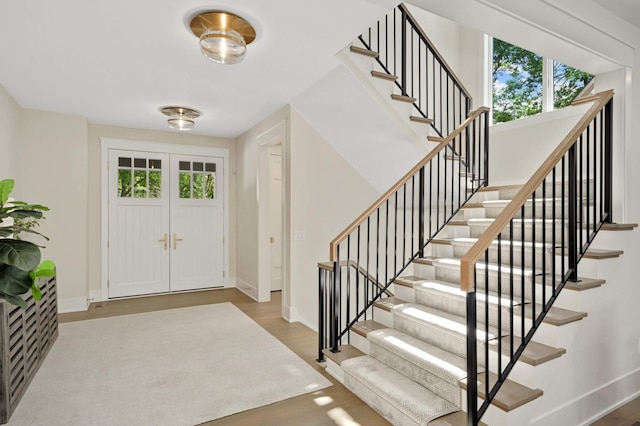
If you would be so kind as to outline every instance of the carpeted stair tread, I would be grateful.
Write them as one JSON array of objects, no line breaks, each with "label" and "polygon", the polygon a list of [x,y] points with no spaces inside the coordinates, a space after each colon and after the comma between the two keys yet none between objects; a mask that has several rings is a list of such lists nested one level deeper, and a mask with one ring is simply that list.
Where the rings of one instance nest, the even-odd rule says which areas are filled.
[{"label": "carpeted stair tread", "polygon": [[389,328],[374,331],[368,334],[367,339],[374,344],[380,346],[414,364],[419,368],[429,371],[444,380],[456,385],[461,378],[466,377],[466,360],[456,355],[441,349],[416,338],[405,334],[398,330]]},{"label": "carpeted stair tread", "polygon": [[370,343],[370,356],[381,362],[457,406],[461,406],[459,380],[466,377],[466,360],[458,356],[422,341],[393,328],[387,328],[369,333],[367,338]]},{"label": "carpeted stair tread", "polygon": [[[415,303],[404,303],[392,308],[393,318],[393,328],[452,353],[460,357],[466,357],[466,317],[454,315]],[[490,326],[487,336],[484,325],[478,327],[477,336],[479,348],[483,348],[485,339],[492,340],[498,336],[496,329]],[[484,360],[479,360],[480,365],[484,365]]]},{"label": "carpeted stair tread", "polygon": [[345,386],[357,395],[389,421],[396,425],[427,425],[430,421],[439,417],[460,410],[456,406],[416,383],[377,360],[368,356],[363,356],[344,361],[342,365],[345,375]]},{"label": "carpeted stair tread", "polygon": [[[479,275],[483,276],[486,268],[488,268],[490,274],[495,274],[499,270],[504,274],[509,274],[512,269],[513,276],[520,277],[523,275],[530,280],[533,278],[533,271],[527,267],[523,268],[519,266],[515,266],[511,268],[507,265],[500,265],[492,263],[485,264],[483,261],[475,264]],[[437,258],[432,260],[431,264],[436,267],[459,270],[460,268],[460,259],[452,258]]]}]

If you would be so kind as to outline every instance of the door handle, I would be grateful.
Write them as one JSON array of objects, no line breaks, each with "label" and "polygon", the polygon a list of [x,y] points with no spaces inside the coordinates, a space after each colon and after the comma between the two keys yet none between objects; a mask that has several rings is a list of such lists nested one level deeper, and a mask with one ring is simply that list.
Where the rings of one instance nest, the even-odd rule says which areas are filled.
[{"label": "door handle", "polygon": [[174,233],[173,236],[173,247],[175,251],[177,248],[177,242],[179,241],[183,241],[183,239],[181,238],[177,238],[177,234]]},{"label": "door handle", "polygon": [[158,242],[163,242],[163,244],[164,250],[168,250],[168,245],[169,241],[168,234],[165,233],[163,239],[158,240]]},{"label": "door handle", "polygon": [[270,242],[272,245],[275,241],[275,239],[272,235],[270,238]]}]

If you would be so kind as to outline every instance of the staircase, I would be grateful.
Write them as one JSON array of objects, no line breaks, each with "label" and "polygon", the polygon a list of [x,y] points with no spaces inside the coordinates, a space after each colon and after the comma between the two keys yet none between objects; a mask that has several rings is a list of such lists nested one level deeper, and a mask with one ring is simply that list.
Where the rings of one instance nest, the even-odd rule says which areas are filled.
[{"label": "staircase", "polygon": [[[396,85],[387,102],[408,104],[413,110],[405,119],[431,127],[431,135],[424,139],[437,144],[414,168],[330,243],[331,261],[319,263],[319,361],[326,362],[327,370],[394,425],[479,425],[529,425],[536,404],[554,371],[554,361],[567,354],[579,323],[588,318],[588,312],[580,310],[580,295],[604,285],[604,279],[578,276],[578,263],[591,272],[598,268],[589,263],[618,258],[623,251],[590,248],[599,231],[634,230],[635,225],[612,224],[611,138],[611,91],[583,97],[579,102],[593,105],[526,184],[503,187],[488,187],[488,127],[486,107],[470,111],[471,99],[402,4],[359,39],[360,46],[351,46],[348,52],[371,60],[370,78]],[[393,39],[393,48],[406,49],[415,36],[426,46],[425,57],[440,64],[440,85],[444,72],[447,90],[434,88],[416,89],[413,76],[407,78],[406,55],[388,54],[388,31],[401,31]],[[445,94],[456,100],[433,111]]]},{"label": "staircase", "polygon": [[[466,294],[460,290],[459,273],[460,260],[500,212],[496,205],[506,205],[520,186],[482,188],[427,247],[424,257],[414,259],[411,271],[396,279],[390,289],[395,296],[384,298],[374,303],[373,320],[359,321],[351,327],[347,344],[340,346],[340,352],[325,350],[328,371],[393,424],[466,424],[467,417],[458,413],[464,406],[466,383]],[[485,420],[487,424],[527,424],[531,414],[525,405],[543,395],[543,390],[538,389],[542,377],[555,367],[547,365],[567,352],[562,343],[568,343],[564,336],[575,333],[575,323],[589,317],[588,313],[553,306],[545,317],[535,339],[528,344],[494,400]],[[488,304],[489,354],[491,367],[497,365],[499,339],[502,343],[501,353],[508,359],[510,350],[520,342],[521,336],[508,334],[497,325],[501,317],[505,322],[512,310],[515,324],[531,323],[534,303],[530,291],[519,304],[508,300],[498,302],[499,296],[494,290],[498,285],[498,274],[491,274],[487,294],[479,293],[480,304]],[[569,283],[565,288],[568,300],[580,300],[580,292],[595,289],[605,284],[605,280],[579,277],[579,281]],[[541,273],[531,274],[533,256],[525,256],[525,265],[513,273],[521,273],[536,284],[538,294],[542,294]],[[587,251],[584,261],[596,262],[621,256],[621,251],[600,249]],[[531,246],[532,227],[528,225],[524,217],[524,242],[514,239],[514,258],[521,258],[521,246]],[[539,244],[535,247],[537,264],[555,255],[548,245]],[[634,225],[625,227],[607,226],[604,231],[631,230]],[[480,371],[479,388],[483,388],[486,380],[484,371]],[[496,381],[496,371],[490,371],[490,381]],[[496,251],[489,258],[495,263]]]}]

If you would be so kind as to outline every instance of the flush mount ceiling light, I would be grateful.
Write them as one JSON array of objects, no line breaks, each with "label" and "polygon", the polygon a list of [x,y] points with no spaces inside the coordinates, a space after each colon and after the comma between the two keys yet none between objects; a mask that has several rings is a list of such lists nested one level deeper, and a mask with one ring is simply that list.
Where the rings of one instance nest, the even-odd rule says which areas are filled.
[{"label": "flush mount ceiling light", "polygon": [[200,40],[200,45],[201,51],[206,58],[217,63],[228,64],[235,64],[242,61],[246,52],[246,45],[250,44],[256,37],[256,33],[254,27],[241,17],[231,13],[222,11],[207,11],[199,14],[190,20],[190,29]]},{"label": "flush mount ceiling light", "polygon": [[168,124],[170,129],[182,131],[190,131],[194,126],[194,119],[198,118],[201,114],[199,111],[190,108],[177,106],[168,106],[166,107],[160,107],[160,112],[169,117]]}]

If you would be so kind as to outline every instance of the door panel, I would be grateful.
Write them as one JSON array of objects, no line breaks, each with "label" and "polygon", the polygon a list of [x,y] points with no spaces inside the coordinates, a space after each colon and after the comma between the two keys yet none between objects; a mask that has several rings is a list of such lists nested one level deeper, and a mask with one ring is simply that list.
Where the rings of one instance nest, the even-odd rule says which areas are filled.
[{"label": "door panel", "polygon": [[164,237],[169,232],[169,182],[164,176],[169,166],[168,155],[142,152],[110,150],[109,155],[109,285],[109,298],[117,297],[165,292],[169,290],[169,251],[164,242]]},{"label": "door panel", "polygon": [[172,239],[171,262],[171,291],[217,287],[224,286],[223,265],[223,206],[222,159],[218,158],[197,156],[171,155],[171,182],[179,187],[177,191],[172,191],[171,200],[171,225]]}]

